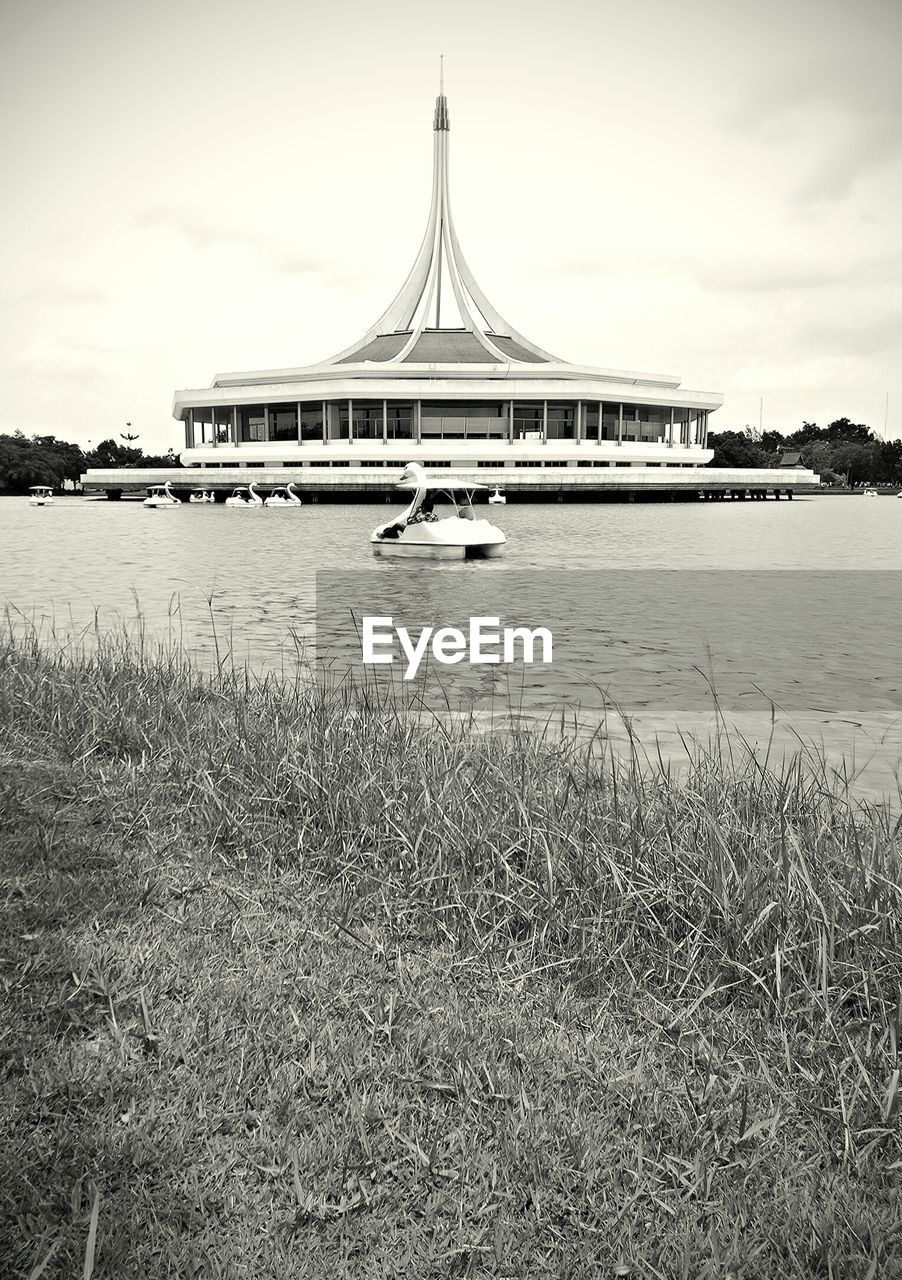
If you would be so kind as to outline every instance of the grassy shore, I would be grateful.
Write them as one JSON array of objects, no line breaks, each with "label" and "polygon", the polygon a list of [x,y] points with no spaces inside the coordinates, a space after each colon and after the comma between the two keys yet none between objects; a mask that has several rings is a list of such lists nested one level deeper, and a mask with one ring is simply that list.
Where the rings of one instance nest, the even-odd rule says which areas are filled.
[{"label": "grassy shore", "polygon": [[902,863],[899,821],[889,811],[857,803],[802,760],[766,766],[727,740],[687,747],[693,759],[678,779],[637,752],[621,761],[600,741],[552,741],[535,734],[482,735],[457,722],[423,724],[399,705],[357,692],[199,672],[177,654],[154,654],[109,638],[91,654],[0,637],[0,808],[3,911],[0,1196],[0,1272],[16,1277],[359,1277],[408,1276],[891,1277],[902,1275],[902,1087]]}]

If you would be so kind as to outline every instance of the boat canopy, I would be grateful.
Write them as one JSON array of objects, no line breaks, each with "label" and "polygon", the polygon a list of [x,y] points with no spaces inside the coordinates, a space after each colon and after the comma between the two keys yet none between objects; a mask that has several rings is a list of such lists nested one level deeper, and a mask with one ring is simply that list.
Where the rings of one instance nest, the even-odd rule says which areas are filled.
[{"label": "boat canopy", "polygon": [[31,492],[40,493],[52,493],[52,486],[44,485],[33,485],[29,487]]},{"label": "boat canopy", "polygon": [[450,477],[424,476],[418,480],[414,479],[399,481],[396,485],[397,489],[416,490],[422,488],[428,491],[443,491],[447,493],[462,492],[471,492],[477,490],[486,490],[488,486],[476,481],[457,479]]}]

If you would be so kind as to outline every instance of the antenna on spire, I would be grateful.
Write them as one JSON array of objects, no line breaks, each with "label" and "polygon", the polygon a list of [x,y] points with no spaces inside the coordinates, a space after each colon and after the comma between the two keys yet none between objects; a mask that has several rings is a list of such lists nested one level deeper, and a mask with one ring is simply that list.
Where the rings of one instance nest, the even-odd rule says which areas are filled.
[{"label": "antenna on spire", "polygon": [[440,95],[444,95],[443,78],[443,55],[440,55]]}]

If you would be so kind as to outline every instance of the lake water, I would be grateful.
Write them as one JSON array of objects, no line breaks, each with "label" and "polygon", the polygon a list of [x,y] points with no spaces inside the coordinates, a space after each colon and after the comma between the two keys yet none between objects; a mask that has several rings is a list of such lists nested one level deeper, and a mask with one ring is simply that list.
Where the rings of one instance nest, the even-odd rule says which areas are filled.
[{"label": "lake water", "polygon": [[[216,646],[260,670],[294,668],[297,648],[315,633],[317,570],[365,571],[372,590],[398,608],[415,600],[526,600],[532,610],[544,591],[551,609],[574,638],[577,676],[585,668],[587,686],[602,687],[633,717],[639,732],[679,751],[677,729],[703,732],[710,723],[710,694],[698,668],[711,667],[727,690],[730,719],[756,742],[769,732],[774,707],[783,742],[792,747],[797,733],[824,746],[831,758],[853,760],[864,789],[891,792],[902,749],[902,500],[818,496],[778,502],[508,505],[491,513],[509,536],[505,558],[494,561],[434,564],[375,559],[368,542],[371,529],[393,509],[383,504],[316,505],[266,510],[184,505],[176,510],[145,510],[138,504],[64,498],[37,510],[18,497],[0,499],[0,598],[18,620],[64,634],[94,626],[134,625],[139,607],[147,633],[177,638],[205,662],[214,662]],[[550,680],[546,691],[553,700],[565,685]]]}]

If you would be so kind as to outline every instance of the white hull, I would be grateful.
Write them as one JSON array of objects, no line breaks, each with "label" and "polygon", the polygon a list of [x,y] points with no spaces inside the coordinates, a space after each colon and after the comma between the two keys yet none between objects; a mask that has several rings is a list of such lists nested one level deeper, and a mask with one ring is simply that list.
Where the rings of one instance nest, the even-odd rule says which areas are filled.
[{"label": "white hull", "polygon": [[42,498],[38,499],[33,497],[29,499],[29,505],[36,506],[41,506],[52,505],[54,499],[50,498]]},{"label": "white hull", "polygon": [[419,543],[398,540],[391,542],[372,542],[372,548],[375,555],[399,558],[417,558],[437,560],[462,560],[468,558],[494,558],[503,554],[504,544],[495,543],[482,545],[476,544],[466,546],[431,543]]}]

